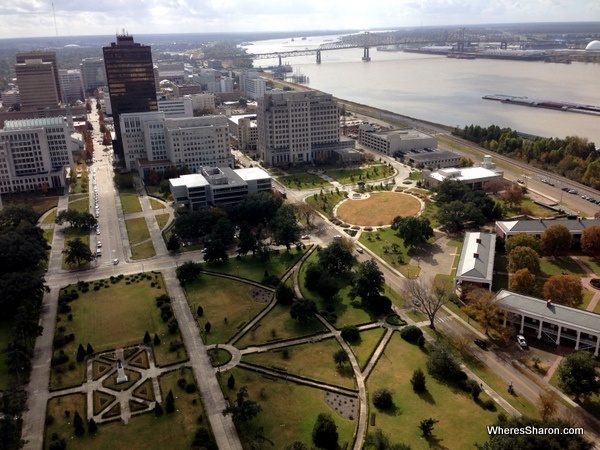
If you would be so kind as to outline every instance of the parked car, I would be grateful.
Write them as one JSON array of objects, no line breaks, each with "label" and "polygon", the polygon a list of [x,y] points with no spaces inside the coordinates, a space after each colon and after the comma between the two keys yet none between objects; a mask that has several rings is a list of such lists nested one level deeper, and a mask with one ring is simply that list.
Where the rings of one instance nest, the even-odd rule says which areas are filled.
[{"label": "parked car", "polygon": [[475,338],[474,343],[483,350],[487,350],[487,346],[486,342],[480,339],[476,339]]},{"label": "parked car", "polygon": [[527,347],[527,343],[523,335],[519,334],[517,336],[517,341],[519,345],[523,348],[525,348]]},{"label": "parked car", "polygon": [[118,265],[119,261],[119,260],[115,258],[114,260],[113,258],[113,263],[114,265]]},{"label": "parked car", "polygon": [[362,248],[361,247],[357,247],[356,250],[358,253],[363,254],[364,252]]}]

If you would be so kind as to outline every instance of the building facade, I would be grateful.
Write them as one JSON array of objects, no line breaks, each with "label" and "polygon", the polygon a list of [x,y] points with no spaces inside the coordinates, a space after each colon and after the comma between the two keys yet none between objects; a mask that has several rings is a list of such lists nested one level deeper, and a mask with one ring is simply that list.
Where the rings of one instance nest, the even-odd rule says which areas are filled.
[{"label": "building facade", "polygon": [[254,113],[249,115],[233,115],[228,117],[230,136],[233,144],[241,151],[255,151],[257,147],[258,135],[258,130],[256,116]]},{"label": "building facade", "polygon": [[67,70],[59,70],[60,79],[63,97],[64,102],[69,104],[85,100],[82,76],[80,70],[76,69],[71,69]]},{"label": "building facade", "polygon": [[170,118],[176,118],[193,117],[193,111],[192,100],[190,96],[186,96],[182,98],[166,99],[162,99],[158,101],[158,110],[164,113],[165,117]]},{"label": "building facade", "polygon": [[80,68],[85,92],[92,94],[96,88],[107,86],[107,82],[105,66],[103,58],[97,57],[87,58],[83,59]]},{"label": "building facade", "polygon": [[320,93],[311,91],[301,92],[280,92],[268,93],[258,100],[257,112],[258,136],[258,150],[262,161],[267,165],[282,165],[320,161],[330,157],[330,153],[333,149],[348,146],[346,142],[340,143],[339,108],[337,103],[330,94]]},{"label": "building facade", "polygon": [[112,143],[117,157],[123,157],[123,149],[120,124],[120,115],[128,113],[136,113],[158,111],[154,70],[150,46],[135,43],[133,37],[128,35],[117,35],[117,42],[113,42],[110,46],[103,48],[105,66],[111,106],[115,127],[116,141]]},{"label": "building facade", "polygon": [[240,90],[245,96],[247,98],[254,100],[258,99],[264,96],[266,89],[266,80],[260,76],[259,72],[252,70],[244,70],[239,76],[239,86]]},{"label": "building facade", "polygon": [[6,121],[3,128],[0,132],[0,193],[29,191],[47,188],[61,188],[66,186],[66,169],[73,166],[72,143],[69,131],[62,116],[45,118]]},{"label": "building facade", "polygon": [[[58,103],[60,103],[62,99],[59,73],[56,56],[56,53],[51,51],[33,51],[31,52],[19,53],[15,54],[17,66],[25,63],[28,61],[34,61],[37,63],[46,63],[52,67],[52,73],[54,88],[53,90],[46,86],[43,86],[43,91],[56,91],[58,98]],[[35,93],[35,85],[31,85],[31,88],[33,88]],[[27,85],[26,90],[29,91],[29,85]],[[42,91],[42,85],[40,87],[39,91]],[[17,81],[19,78],[17,72]],[[44,79],[44,84],[47,82]]]},{"label": "building facade", "polygon": [[394,130],[386,130],[376,129],[373,125],[367,124],[361,124],[358,129],[358,143],[363,147],[389,156],[393,156],[399,152],[409,152],[412,150],[435,149],[437,146],[437,139],[433,136],[428,135],[412,129]]},{"label": "building facade", "polygon": [[470,167],[466,168],[450,168],[442,169],[432,172],[428,170],[423,170],[423,184],[427,187],[433,187],[447,180],[455,180],[465,182],[471,189],[482,189],[486,183],[499,180],[501,181],[503,177],[503,172],[499,171],[494,171],[481,167]]},{"label": "building facade", "polygon": [[15,67],[21,102],[21,110],[35,112],[39,110],[52,109],[58,108],[61,98],[59,89],[60,87],[56,82],[57,73],[55,65],[51,62],[44,61],[40,59],[27,59],[21,63],[17,63]]}]

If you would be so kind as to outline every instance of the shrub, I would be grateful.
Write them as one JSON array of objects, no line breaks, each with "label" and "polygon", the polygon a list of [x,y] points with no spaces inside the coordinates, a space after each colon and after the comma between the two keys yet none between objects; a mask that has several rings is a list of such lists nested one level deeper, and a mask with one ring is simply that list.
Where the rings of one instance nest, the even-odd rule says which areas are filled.
[{"label": "shrub", "polygon": [[401,329],[400,332],[401,337],[408,342],[417,343],[420,337],[423,337],[423,333],[421,329],[414,325],[410,325]]},{"label": "shrub", "polygon": [[168,330],[170,334],[176,334],[178,330],[178,324],[176,320],[174,319],[173,319],[169,321],[167,327],[168,325]]},{"label": "shrub", "polygon": [[462,381],[466,381],[467,377],[465,373],[460,369],[460,365],[450,353],[448,350],[442,347],[438,347],[433,350],[427,362],[427,368],[430,374],[437,379],[454,383],[458,383]]},{"label": "shrub", "polygon": [[154,345],[160,345],[161,341],[158,335],[156,334],[155,333],[153,340]]},{"label": "shrub", "polygon": [[196,387],[195,383],[191,382],[189,383],[187,383],[185,387],[185,391],[188,393],[192,393],[196,391]]},{"label": "shrub", "polygon": [[494,411],[496,410],[496,403],[491,399],[487,399],[483,404],[485,408],[486,409],[493,412]]},{"label": "shrub", "polygon": [[187,380],[184,378],[180,378],[179,380],[178,378],[177,384],[181,389],[185,389],[186,383],[187,385]]},{"label": "shrub", "polygon": [[360,333],[359,329],[355,326],[350,325],[352,326],[346,326],[342,328],[341,333],[342,338],[349,342],[356,342],[360,340]]},{"label": "shrub", "polygon": [[170,352],[174,352],[178,350],[182,347],[182,343],[179,341],[171,341],[169,345],[169,350]]},{"label": "shrub", "polygon": [[427,390],[426,387],[426,380],[425,376],[423,372],[420,368],[417,368],[417,369],[413,371],[413,375],[410,381],[415,392],[424,392]]},{"label": "shrub", "polygon": [[373,402],[374,406],[381,410],[385,410],[390,409],[393,405],[393,398],[391,392],[386,388],[379,388],[374,392],[373,397]]}]

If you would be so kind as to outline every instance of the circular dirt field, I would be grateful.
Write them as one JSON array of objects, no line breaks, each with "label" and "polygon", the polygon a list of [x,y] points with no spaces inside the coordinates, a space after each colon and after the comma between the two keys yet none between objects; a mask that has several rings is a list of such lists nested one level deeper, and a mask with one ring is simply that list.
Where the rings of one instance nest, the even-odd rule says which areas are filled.
[{"label": "circular dirt field", "polygon": [[345,222],[353,225],[368,226],[377,226],[390,225],[394,217],[399,216],[406,217],[415,215],[420,211],[421,207],[420,201],[414,197],[410,195],[399,193],[385,192],[387,193],[377,193],[371,194],[369,198],[364,200],[356,200],[348,199],[339,206],[337,210],[337,216]]}]

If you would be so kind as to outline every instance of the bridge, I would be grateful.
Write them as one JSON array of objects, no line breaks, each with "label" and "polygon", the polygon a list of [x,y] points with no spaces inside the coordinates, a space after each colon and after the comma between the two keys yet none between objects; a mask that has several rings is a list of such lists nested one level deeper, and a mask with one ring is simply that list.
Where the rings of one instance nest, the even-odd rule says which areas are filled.
[{"label": "bridge", "polygon": [[[374,33],[366,32],[342,37],[340,41],[325,43],[316,48],[278,52],[238,55],[243,58],[262,59],[278,59],[281,67],[283,58],[311,55],[316,55],[316,63],[321,64],[321,52],[327,51],[356,48],[363,48],[362,61],[370,61],[370,48],[375,47],[392,45],[420,46],[437,44],[446,46],[450,42],[454,43],[457,52],[465,52],[465,47],[468,43],[479,42],[500,42],[500,48],[505,49],[512,44],[517,44],[521,46],[525,43],[518,37],[506,35],[494,35],[485,37],[477,36],[466,36],[466,28],[461,28],[455,33],[444,33],[434,36],[400,37],[397,32],[388,32]],[[536,44],[544,43],[535,40]]]}]

